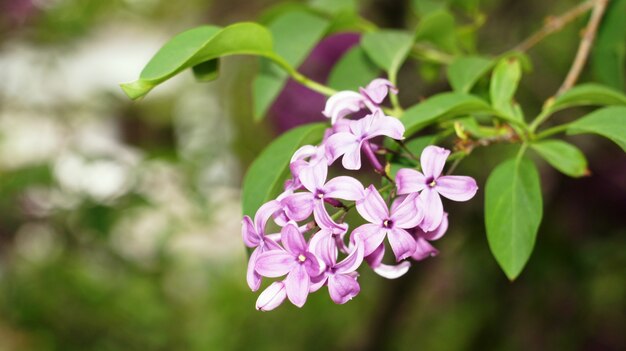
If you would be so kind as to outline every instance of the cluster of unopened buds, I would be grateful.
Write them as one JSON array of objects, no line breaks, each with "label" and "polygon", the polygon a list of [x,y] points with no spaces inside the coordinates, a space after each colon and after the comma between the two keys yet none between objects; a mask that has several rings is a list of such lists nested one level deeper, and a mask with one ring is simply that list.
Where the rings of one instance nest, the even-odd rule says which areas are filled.
[{"label": "cluster of unopened buds", "polygon": [[[381,136],[403,141],[405,128],[397,118],[385,115],[380,105],[389,93],[397,93],[396,88],[386,79],[376,79],[358,92],[342,90],[328,99],[323,114],[332,121],[320,146],[306,145],[296,151],[290,162],[291,178],[285,183],[284,192],[259,208],[254,218],[244,216],[242,232],[245,245],[254,249],[249,259],[247,281],[253,292],[260,288],[262,278],[282,278],[271,283],[258,297],[255,308],[265,311],[274,309],[287,299],[299,308],[305,304],[308,294],[327,286],[331,299],[338,304],[346,303],[360,292],[357,269],[365,262],[377,274],[390,279],[402,276],[410,267],[409,259],[419,261],[439,253],[429,242],[442,238],[448,227],[448,217],[443,208],[441,196],[454,201],[466,201],[472,198],[478,189],[472,177],[443,175],[442,172],[450,151],[436,146],[427,146],[420,156],[420,170],[409,168],[399,169],[393,181],[379,161],[376,151],[382,148]],[[389,179],[388,184],[378,189],[373,185],[365,186],[353,176],[342,175],[328,180],[329,166],[339,159],[346,170],[360,170],[363,154],[375,171]],[[346,212],[354,207],[365,223],[349,231],[349,225],[344,221]],[[395,264],[383,264],[386,238],[395,258]],[[388,194],[389,205],[380,193]]]}]

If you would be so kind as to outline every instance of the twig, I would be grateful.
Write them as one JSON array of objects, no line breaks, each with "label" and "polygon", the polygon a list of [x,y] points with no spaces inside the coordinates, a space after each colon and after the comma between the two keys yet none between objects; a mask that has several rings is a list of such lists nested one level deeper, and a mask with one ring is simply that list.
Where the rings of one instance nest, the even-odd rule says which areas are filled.
[{"label": "twig", "polygon": [[573,8],[559,16],[551,16],[546,19],[543,27],[538,31],[513,48],[512,51],[521,51],[525,52],[534,46],[546,37],[560,30],[575,19],[589,11],[594,6],[595,0],[589,0]]},{"label": "twig", "polygon": [[583,37],[581,41],[573,63],[563,83],[557,92],[556,96],[560,95],[571,88],[576,82],[587,60],[596,35],[597,30],[607,6],[609,0],[595,0],[593,10],[588,24],[585,30]]}]

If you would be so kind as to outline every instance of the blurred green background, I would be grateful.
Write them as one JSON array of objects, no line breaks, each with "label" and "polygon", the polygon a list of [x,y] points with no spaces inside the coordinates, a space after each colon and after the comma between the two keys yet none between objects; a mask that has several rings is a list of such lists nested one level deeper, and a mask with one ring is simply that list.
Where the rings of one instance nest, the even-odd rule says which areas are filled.
[{"label": "blurred green background", "polygon": [[[513,283],[508,282],[489,252],[483,227],[482,194],[467,204],[447,204],[452,219],[449,233],[437,244],[440,256],[415,264],[404,278],[390,282],[363,269],[361,294],[347,305],[334,305],[324,291],[312,295],[301,310],[288,304],[264,314],[253,309],[256,297],[245,284],[246,255],[240,234],[240,182],[247,166],[274,135],[286,127],[277,115],[258,125],[252,122],[250,87],[257,60],[248,56],[224,59],[220,79],[210,84],[196,84],[190,73],[172,80],[138,103],[125,99],[117,83],[134,80],[151,55],[173,34],[203,23],[225,24],[254,19],[276,2],[268,0],[188,1],[146,0],[0,0],[0,350],[579,350],[626,350],[626,160],[617,146],[595,136],[571,138],[588,154],[592,176],[578,180],[568,179],[543,164],[544,216],[535,250],[524,273]],[[544,18],[575,6],[575,1],[489,0],[485,1],[451,1],[458,10],[487,15],[475,43],[480,52],[495,54],[508,49],[540,27]],[[583,18],[530,50],[534,69],[523,78],[519,100],[531,114],[559,87],[573,57],[584,22]],[[401,100],[406,104],[448,88],[438,67],[407,64],[400,75]],[[379,26],[408,27],[416,22],[410,1],[361,1],[361,13]],[[479,150],[456,171],[474,176],[481,187],[496,160],[492,151]],[[308,114],[316,116],[323,106],[312,106]],[[587,71],[580,80],[594,80]],[[288,124],[300,123],[295,113]]]}]

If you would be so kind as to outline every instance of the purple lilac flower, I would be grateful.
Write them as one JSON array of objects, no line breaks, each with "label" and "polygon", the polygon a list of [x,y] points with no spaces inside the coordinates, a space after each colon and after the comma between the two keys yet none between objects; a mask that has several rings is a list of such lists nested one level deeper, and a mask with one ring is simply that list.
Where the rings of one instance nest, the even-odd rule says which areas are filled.
[{"label": "purple lilac flower", "polygon": [[420,192],[420,196],[424,202],[424,219],[420,226],[424,231],[432,231],[440,225],[443,217],[443,207],[440,195],[455,201],[466,201],[472,198],[475,194],[478,188],[474,179],[467,176],[442,176],[441,174],[450,151],[436,146],[428,146],[423,151],[420,158],[423,173],[413,169],[400,169],[396,176],[396,183],[399,194],[408,194]]},{"label": "purple lilac flower", "polygon": [[343,231],[347,230],[347,226],[338,224],[334,222],[328,213],[324,205],[325,201],[333,203],[338,199],[354,201],[362,198],[364,190],[362,184],[354,178],[347,176],[340,176],[332,179],[326,182],[328,167],[326,160],[318,160],[310,167],[306,167],[301,169],[298,177],[302,185],[308,191],[302,192],[296,192],[286,197],[280,201],[284,206],[285,212],[288,218],[292,220],[299,221],[306,219],[313,213],[316,223],[322,228],[328,229],[332,231]]},{"label": "purple lilac flower", "polygon": [[282,281],[274,282],[263,291],[259,296],[256,303],[256,310],[267,311],[272,310],[279,306],[286,299],[287,295],[284,282]]},{"label": "purple lilac flower", "polygon": [[306,301],[309,291],[311,281],[311,277],[317,277],[320,273],[320,268],[318,260],[314,254],[310,252],[307,244],[302,234],[294,223],[288,223],[281,231],[281,242],[285,249],[280,248],[263,252],[256,260],[255,270],[263,276],[273,278],[288,275],[284,281],[285,289],[287,297],[295,306],[302,307]]},{"label": "purple lilac flower", "polygon": [[370,223],[362,225],[353,231],[352,236],[356,241],[359,239],[363,240],[365,245],[365,256],[369,255],[377,249],[383,242],[386,236],[388,239],[397,261],[401,261],[414,253],[416,246],[414,238],[406,230],[415,227],[423,220],[423,212],[419,203],[419,196],[415,193],[395,200],[389,210],[387,206],[378,191],[371,185],[365,191],[365,197],[356,203],[356,208],[359,214]]},{"label": "purple lilac flower", "polygon": [[258,290],[261,282],[261,277],[254,269],[258,256],[265,251],[278,249],[279,245],[268,236],[265,235],[265,227],[268,220],[275,212],[281,209],[281,204],[277,201],[270,201],[259,208],[256,214],[253,222],[249,216],[244,216],[242,223],[242,234],[245,245],[250,248],[255,248],[249,259],[247,273],[247,282],[252,291]]},{"label": "purple lilac flower", "polygon": [[360,88],[359,93],[352,91],[341,91],[331,96],[327,101],[324,109],[322,113],[327,117],[331,119],[331,124],[335,125],[339,121],[348,115],[358,112],[366,108],[372,113],[381,111],[379,106],[383,101],[390,91],[397,95],[397,90],[389,80],[379,78],[370,82],[366,88]]},{"label": "purple lilac flower", "polygon": [[321,261],[324,268],[321,275],[313,279],[313,284],[311,287],[311,292],[318,290],[325,284],[327,285],[331,299],[338,304],[344,304],[355,296],[360,292],[360,287],[356,278],[358,275],[356,271],[363,261],[364,247],[362,242],[357,242],[351,249],[350,253],[341,261],[337,263],[338,249],[337,244],[333,237],[324,231],[320,231],[311,238],[310,246],[312,250]]},{"label": "purple lilac flower", "polygon": [[385,253],[385,246],[382,242],[371,254],[365,257],[365,259],[368,264],[373,270],[374,272],[383,277],[389,279],[396,279],[407,273],[411,265],[410,261],[403,261],[395,265],[390,265],[382,263]]},{"label": "purple lilac flower", "polygon": [[369,140],[379,136],[386,136],[398,140],[402,140],[405,129],[401,122],[397,118],[386,116],[379,111],[360,119],[349,122],[349,131],[338,132],[330,136],[326,142],[326,151],[328,159],[331,163],[343,155],[342,164],[346,169],[353,170],[361,169],[361,149],[372,152]]},{"label": "purple lilac flower", "polygon": [[434,241],[440,239],[446,232],[448,228],[448,213],[444,213],[442,220],[439,226],[435,230],[428,232],[423,231],[420,227],[415,228],[415,229],[412,233],[416,241],[416,250],[411,256],[414,260],[419,261],[438,255],[439,251],[430,244],[430,241]]}]

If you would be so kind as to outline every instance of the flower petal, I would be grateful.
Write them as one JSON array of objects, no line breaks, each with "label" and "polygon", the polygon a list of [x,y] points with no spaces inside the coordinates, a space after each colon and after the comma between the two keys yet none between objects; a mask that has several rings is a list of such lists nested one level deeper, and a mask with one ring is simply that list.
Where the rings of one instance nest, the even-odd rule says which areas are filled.
[{"label": "flower petal", "polygon": [[418,238],[416,242],[416,249],[411,256],[414,260],[419,261],[426,259],[426,258],[435,256],[440,252],[432,246],[428,241],[422,238]]},{"label": "flower petal", "polygon": [[360,240],[362,240],[364,245],[364,255],[366,256],[370,254],[376,250],[376,249],[383,241],[387,232],[387,230],[376,224],[365,224],[358,227],[352,232],[351,237],[352,241],[356,243]]},{"label": "flower petal", "polygon": [[328,159],[329,163],[333,163],[337,159],[343,155],[347,153],[352,152],[360,148],[359,142],[356,137],[352,133],[346,132],[338,132],[338,133],[331,135],[326,142],[326,155]]},{"label": "flower petal", "polygon": [[286,215],[289,219],[296,221],[300,221],[304,220],[310,216],[313,210],[313,194],[309,192],[300,192],[285,196],[281,201]]},{"label": "flower petal", "polygon": [[429,241],[439,240],[446,232],[449,224],[448,219],[448,213],[444,212],[441,223],[435,230],[428,232],[424,232],[419,228],[416,229],[418,238],[422,238]]},{"label": "flower petal", "polygon": [[290,163],[292,163],[297,160],[302,160],[306,158],[308,158],[316,154],[317,150],[318,147],[311,145],[304,145],[297,150],[296,150],[292,157],[290,161]]},{"label": "flower petal", "polygon": [[384,257],[385,251],[385,246],[382,242],[374,251],[365,257],[365,259],[368,265],[373,268],[380,266]]},{"label": "flower petal", "polygon": [[423,174],[413,169],[406,168],[402,168],[397,172],[395,180],[398,191],[398,194],[407,194],[421,191],[426,187],[425,183],[426,179]]},{"label": "flower petal", "polygon": [[386,116],[381,112],[375,112],[373,116],[371,123],[368,130],[366,139],[370,139],[377,136],[387,136],[393,139],[400,140],[404,139],[404,134],[405,130],[404,126],[397,118],[393,117]]},{"label": "flower petal", "polygon": [[264,290],[259,296],[256,302],[256,309],[262,311],[267,311],[272,310],[279,306],[285,300],[286,296],[286,291],[285,286],[283,282],[274,282]]},{"label": "flower petal", "polygon": [[353,91],[341,91],[331,96],[327,101],[324,109],[322,112],[325,116],[331,119],[331,123],[334,124],[340,119],[363,108],[364,104],[364,97]]},{"label": "flower petal", "polygon": [[281,229],[281,243],[289,253],[290,252],[294,257],[307,251],[307,246],[306,241],[301,233],[298,229],[296,225],[291,222]]},{"label": "flower petal", "polygon": [[338,274],[343,274],[350,273],[356,271],[361,264],[363,260],[364,256],[364,251],[365,247],[363,243],[359,241],[357,241],[355,246],[350,254],[340,262],[334,265],[335,271]]},{"label": "flower petal", "polygon": [[359,89],[361,94],[365,96],[370,99],[374,103],[379,105],[383,102],[389,91],[397,95],[397,89],[388,79],[378,78],[373,80],[364,88]]},{"label": "flower petal", "polygon": [[416,246],[415,240],[406,230],[399,228],[393,228],[388,234],[388,239],[397,261],[398,262],[412,255],[415,250]]},{"label": "flower petal", "polygon": [[359,214],[370,223],[380,224],[389,217],[388,207],[379,193],[373,185],[370,185],[365,191],[365,196],[356,202],[356,208]]},{"label": "flower petal", "polygon": [[302,254],[305,258],[305,261],[303,265],[304,266],[308,276],[311,277],[316,277],[322,273],[321,267],[319,263],[319,259],[311,252],[306,252]]},{"label": "flower petal", "polygon": [[423,209],[421,208],[423,204],[421,198],[419,198],[417,193],[411,193],[403,199],[399,205],[392,206],[392,211],[389,218],[393,221],[395,227],[407,229],[415,227],[423,220]]},{"label": "flower petal", "polygon": [[478,188],[476,182],[473,178],[466,176],[442,176],[438,178],[437,177],[435,189],[441,195],[451,200],[458,201],[466,201],[472,198],[476,193]]},{"label": "flower petal", "polygon": [[374,268],[373,267],[374,272],[383,277],[389,279],[395,279],[400,277],[404,275],[410,269],[411,263],[407,261],[404,261],[396,265],[381,264]]},{"label": "flower petal", "polygon": [[322,188],[326,182],[327,175],[328,169],[328,163],[324,160],[318,160],[313,162],[307,167],[303,167],[298,175],[299,180],[306,189],[313,193],[317,190]]},{"label": "flower petal", "polygon": [[255,270],[263,276],[273,278],[282,276],[288,273],[296,263],[294,256],[286,251],[280,250],[270,250],[260,254],[256,261]]},{"label": "flower petal", "polygon": [[358,142],[357,146],[347,151],[344,155],[342,161],[342,165],[345,169],[350,170],[359,170],[361,167],[361,150],[362,142]]},{"label": "flower petal", "polygon": [[350,300],[357,295],[360,291],[360,287],[357,281],[354,277],[346,275],[340,274],[329,276],[328,281],[328,287],[330,296],[333,301],[337,304],[343,304]]},{"label": "flower petal", "polygon": [[249,259],[246,278],[248,286],[250,287],[252,291],[256,291],[259,289],[261,282],[261,278],[260,274],[255,271],[256,262],[261,251],[261,248],[256,248],[252,253]]},{"label": "flower petal", "polygon": [[440,176],[446,161],[446,160],[450,153],[450,151],[446,149],[439,147],[430,145],[426,147],[423,151],[421,155],[420,160],[421,165],[424,175],[428,178],[432,177],[436,179]]},{"label": "flower petal", "polygon": [[309,243],[309,250],[314,253],[316,257],[320,258],[325,265],[329,267],[333,267],[336,263],[338,252],[337,245],[335,239],[330,232],[325,230],[321,230],[312,236]]},{"label": "flower petal", "polygon": [[321,229],[327,230],[334,234],[341,234],[347,232],[348,225],[344,223],[339,224],[334,221],[328,213],[325,206],[323,201],[319,200],[314,200],[314,208],[313,212],[315,221]]},{"label": "flower petal", "polygon": [[269,218],[271,218],[274,213],[280,210],[282,206],[280,202],[275,200],[272,200],[262,205],[257,211],[255,215],[255,227],[258,234],[262,236],[265,231],[265,227],[267,222]]},{"label": "flower petal", "polygon": [[306,301],[309,291],[310,279],[308,275],[304,266],[300,264],[296,264],[286,277],[285,281],[285,285],[288,299],[295,305],[298,307],[302,307]]},{"label": "flower petal", "polygon": [[442,220],[443,216],[443,206],[439,195],[436,191],[431,188],[425,188],[420,195],[423,201],[424,216],[423,220],[420,224],[420,226],[425,232],[432,231],[437,228],[440,224]]},{"label": "flower petal", "polygon": [[243,240],[246,246],[251,248],[259,245],[260,241],[260,237],[256,231],[252,222],[251,218],[248,216],[244,216],[242,223],[242,234]]},{"label": "flower petal", "polygon": [[362,184],[356,179],[352,177],[348,176],[338,176],[328,181],[324,186],[325,196],[333,198],[336,198],[353,201],[360,200],[364,195],[364,188]]}]

